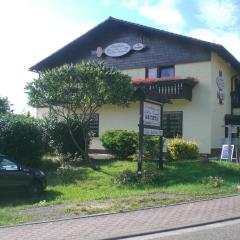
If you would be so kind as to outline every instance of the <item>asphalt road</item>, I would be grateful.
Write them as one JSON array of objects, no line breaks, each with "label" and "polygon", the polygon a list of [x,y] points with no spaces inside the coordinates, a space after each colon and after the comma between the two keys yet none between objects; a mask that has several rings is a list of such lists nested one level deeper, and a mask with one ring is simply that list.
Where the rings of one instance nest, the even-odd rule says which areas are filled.
[{"label": "asphalt road", "polygon": [[228,221],[220,223],[191,228],[175,231],[162,233],[143,236],[140,237],[128,238],[124,240],[239,240],[240,238],[240,220],[235,220],[233,221]]}]

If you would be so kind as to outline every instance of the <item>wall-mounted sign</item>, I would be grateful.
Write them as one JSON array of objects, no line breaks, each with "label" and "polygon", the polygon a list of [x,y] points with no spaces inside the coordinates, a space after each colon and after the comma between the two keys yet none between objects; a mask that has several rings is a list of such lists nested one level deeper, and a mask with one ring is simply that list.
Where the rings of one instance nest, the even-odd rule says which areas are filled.
[{"label": "wall-mounted sign", "polygon": [[140,51],[144,49],[145,47],[146,46],[142,43],[137,43],[133,45],[133,50],[138,51]]},{"label": "wall-mounted sign", "polygon": [[104,51],[107,56],[114,57],[119,57],[124,55],[128,53],[131,49],[130,45],[126,43],[115,43],[110,45],[104,50]]},{"label": "wall-mounted sign", "polygon": [[159,105],[147,102],[144,102],[143,111],[143,124],[146,125],[152,126],[156,126],[160,127],[161,108],[161,106]]},{"label": "wall-mounted sign", "polygon": [[103,54],[106,54],[107,56],[114,57],[119,57],[125,55],[130,51],[132,50],[136,51],[140,51],[147,47],[146,46],[146,45],[142,43],[136,43],[131,47],[129,44],[120,42],[121,43],[115,43],[108,46],[107,46],[104,51],[103,48],[99,46],[96,50],[91,51],[91,52],[94,56],[96,54],[98,58],[102,57]]},{"label": "wall-mounted sign", "polygon": [[219,71],[219,75],[216,79],[216,83],[218,88],[217,92],[217,96],[219,100],[219,104],[224,104],[224,90],[225,84],[224,79],[222,75],[222,71]]}]

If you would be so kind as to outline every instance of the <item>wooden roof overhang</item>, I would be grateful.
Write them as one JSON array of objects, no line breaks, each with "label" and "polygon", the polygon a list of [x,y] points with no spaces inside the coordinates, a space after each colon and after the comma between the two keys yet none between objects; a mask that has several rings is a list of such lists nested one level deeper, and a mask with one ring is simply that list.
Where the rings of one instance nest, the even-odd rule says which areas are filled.
[{"label": "wooden roof overhang", "polygon": [[[136,79],[132,80],[132,82],[135,86],[137,89],[135,95],[136,94],[140,96],[141,96],[141,93],[146,98],[154,100],[158,99],[161,103],[171,102],[171,100],[176,99],[185,99],[191,101],[192,99],[192,91],[193,87],[199,82],[194,78],[179,78],[175,77],[173,78],[164,78],[148,79],[150,78],[142,79]],[[141,91],[139,90],[138,89],[141,89]]]}]

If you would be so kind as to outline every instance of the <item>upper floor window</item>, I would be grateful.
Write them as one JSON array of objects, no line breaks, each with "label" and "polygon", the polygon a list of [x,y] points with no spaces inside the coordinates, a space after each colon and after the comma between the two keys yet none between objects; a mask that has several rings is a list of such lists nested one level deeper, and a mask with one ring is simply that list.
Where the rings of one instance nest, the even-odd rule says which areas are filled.
[{"label": "upper floor window", "polygon": [[158,76],[158,68],[148,68],[147,71],[147,76],[145,77],[152,78],[157,78]]},{"label": "upper floor window", "polygon": [[158,77],[174,77],[175,75],[174,67],[163,67],[165,68],[160,68],[160,76]]},{"label": "upper floor window", "polygon": [[159,67],[147,68],[146,71],[146,78],[153,78],[170,77],[174,77],[175,75],[175,73],[174,66],[169,66],[167,67]]}]

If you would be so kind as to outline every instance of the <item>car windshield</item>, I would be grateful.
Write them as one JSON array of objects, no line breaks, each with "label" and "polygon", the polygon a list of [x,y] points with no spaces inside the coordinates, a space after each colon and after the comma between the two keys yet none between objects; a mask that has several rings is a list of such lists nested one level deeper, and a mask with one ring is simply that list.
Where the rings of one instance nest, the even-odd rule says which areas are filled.
[{"label": "car windshield", "polygon": [[9,171],[14,170],[18,170],[18,168],[17,164],[5,158],[0,158],[0,169],[3,170],[11,170]]}]

